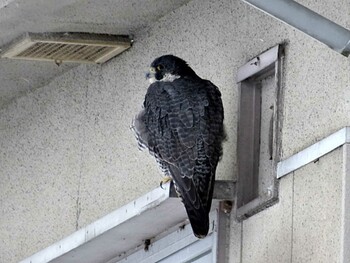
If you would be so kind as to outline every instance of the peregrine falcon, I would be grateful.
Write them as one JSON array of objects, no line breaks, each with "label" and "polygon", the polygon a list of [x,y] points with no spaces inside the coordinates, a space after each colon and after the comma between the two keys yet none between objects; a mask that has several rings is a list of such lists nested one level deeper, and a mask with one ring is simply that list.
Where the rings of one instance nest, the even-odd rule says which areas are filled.
[{"label": "peregrine falcon", "polygon": [[216,168],[222,153],[222,142],[224,138],[223,120],[224,116],[221,94],[218,88],[208,80],[202,79],[192,70],[184,60],[172,55],[164,55],[154,60],[146,77],[151,83],[146,94],[142,111],[134,118],[132,126],[140,148],[147,148],[155,158],[165,176],[172,179],[176,190],[184,205],[195,236],[202,239],[208,234],[209,226],[209,214],[212,200]]}]

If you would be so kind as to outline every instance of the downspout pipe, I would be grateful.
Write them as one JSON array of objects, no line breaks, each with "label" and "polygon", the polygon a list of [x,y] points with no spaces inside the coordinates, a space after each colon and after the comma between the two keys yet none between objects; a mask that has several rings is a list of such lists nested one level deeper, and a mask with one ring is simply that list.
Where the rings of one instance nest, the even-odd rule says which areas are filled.
[{"label": "downspout pipe", "polygon": [[301,31],[315,39],[325,44],[334,50],[347,57],[350,55],[350,31],[302,5],[292,0],[242,0],[245,2],[279,20]]}]

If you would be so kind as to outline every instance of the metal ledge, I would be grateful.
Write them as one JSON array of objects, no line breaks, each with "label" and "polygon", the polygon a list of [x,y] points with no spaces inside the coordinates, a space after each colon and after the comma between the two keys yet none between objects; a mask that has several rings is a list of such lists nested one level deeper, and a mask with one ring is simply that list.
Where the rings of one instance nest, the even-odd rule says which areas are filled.
[{"label": "metal ledge", "polygon": [[332,134],[318,142],[308,147],[301,151],[282,161],[277,164],[277,178],[280,178],[300,168],[305,165],[314,161],[328,153],[345,144],[346,143],[350,143],[350,127],[345,127],[340,130]]},{"label": "metal ledge", "polygon": [[243,81],[257,74],[260,76],[262,75],[261,72],[268,71],[269,67],[270,68],[274,69],[275,65],[275,62],[278,60],[279,54],[281,51],[281,47],[280,45],[276,45],[263,53],[247,62],[247,63],[238,69],[237,76],[237,81],[238,83]]},{"label": "metal ledge", "polygon": [[[123,254],[127,255],[126,252],[142,246],[145,240],[155,237],[175,226],[186,221],[187,217],[186,212],[183,205],[177,197],[172,186],[168,183],[163,186],[163,190],[159,187],[96,221],[89,225],[75,232],[69,236],[58,242],[21,261],[20,263],[44,263],[48,262],[57,263],[78,263],[82,262],[87,263],[106,262],[111,259],[118,257],[122,258]],[[216,181],[213,196],[212,210],[218,208],[220,200],[232,200],[235,194],[233,181]]]}]

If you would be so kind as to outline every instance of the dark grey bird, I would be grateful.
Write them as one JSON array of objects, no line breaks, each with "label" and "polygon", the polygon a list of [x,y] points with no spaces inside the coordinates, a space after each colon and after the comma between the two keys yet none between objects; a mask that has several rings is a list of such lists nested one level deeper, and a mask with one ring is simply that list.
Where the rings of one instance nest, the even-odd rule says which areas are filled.
[{"label": "dark grey bird", "polygon": [[209,232],[209,215],[212,199],[216,168],[222,153],[222,142],[225,136],[223,124],[224,114],[220,91],[214,84],[207,80],[200,78],[188,65],[184,60],[172,55],[164,55],[154,60],[146,76],[151,83],[147,91],[141,112],[135,117],[132,127],[135,133],[140,148],[147,148],[156,159],[165,176],[173,180],[175,188],[185,207],[195,236],[203,239]]}]

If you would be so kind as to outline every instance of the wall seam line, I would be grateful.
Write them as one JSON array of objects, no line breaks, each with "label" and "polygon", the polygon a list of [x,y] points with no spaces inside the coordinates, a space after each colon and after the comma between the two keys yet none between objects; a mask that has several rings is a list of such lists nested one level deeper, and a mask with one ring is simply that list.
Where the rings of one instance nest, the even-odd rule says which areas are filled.
[{"label": "wall seam line", "polygon": [[[80,200],[81,200],[80,196],[81,192],[81,183],[82,179],[83,163],[84,158],[83,157],[85,150],[86,131],[86,127],[81,122],[81,129],[82,129],[81,133],[82,137],[80,151],[80,165],[79,170],[78,187],[77,191],[76,208],[76,218],[75,227],[77,231],[79,228],[79,223],[81,211],[81,204]],[[83,115],[83,119],[87,118],[88,98],[88,79],[86,79],[85,94],[84,110]]]},{"label": "wall seam line", "polygon": [[295,188],[295,172],[292,172],[292,197],[291,218],[292,222],[291,223],[291,250],[290,259],[290,263],[293,263],[293,253],[294,245],[293,247],[294,237],[294,206]]}]

